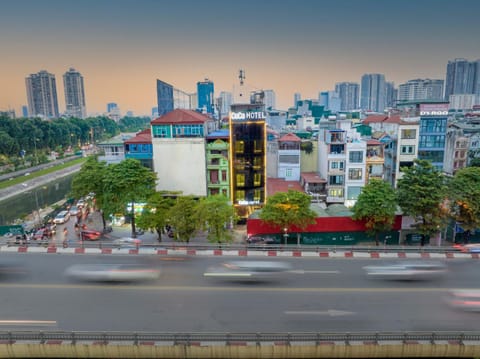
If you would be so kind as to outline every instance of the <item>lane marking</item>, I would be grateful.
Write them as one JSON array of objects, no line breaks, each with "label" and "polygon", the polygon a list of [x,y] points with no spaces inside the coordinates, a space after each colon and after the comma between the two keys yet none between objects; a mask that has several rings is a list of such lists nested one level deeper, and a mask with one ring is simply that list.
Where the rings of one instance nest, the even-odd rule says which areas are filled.
[{"label": "lane marking", "polygon": [[284,313],[287,315],[321,315],[326,316],[324,315],[331,316],[342,316],[355,314],[355,312],[346,311],[331,309],[324,311],[317,310],[309,311],[285,311]]},{"label": "lane marking", "polygon": [[291,270],[290,273],[299,274],[338,274],[341,272],[337,270]]}]

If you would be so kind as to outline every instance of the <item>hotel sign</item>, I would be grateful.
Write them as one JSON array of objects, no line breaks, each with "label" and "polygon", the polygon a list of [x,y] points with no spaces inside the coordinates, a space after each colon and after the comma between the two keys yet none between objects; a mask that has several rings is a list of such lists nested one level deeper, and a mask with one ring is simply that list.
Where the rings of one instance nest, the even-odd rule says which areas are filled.
[{"label": "hotel sign", "polygon": [[449,104],[447,103],[443,103],[439,104],[420,104],[420,116],[444,116],[448,115],[448,110]]},{"label": "hotel sign", "polygon": [[261,111],[256,111],[258,112],[232,112],[230,113],[230,117],[232,121],[245,121],[260,120],[264,120],[266,117],[265,112]]}]

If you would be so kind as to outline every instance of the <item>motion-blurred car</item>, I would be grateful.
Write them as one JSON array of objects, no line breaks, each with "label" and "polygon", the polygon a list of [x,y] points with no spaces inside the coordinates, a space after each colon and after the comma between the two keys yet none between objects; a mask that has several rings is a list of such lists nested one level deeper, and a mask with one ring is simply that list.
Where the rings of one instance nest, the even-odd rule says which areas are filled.
[{"label": "motion-blurred car", "polygon": [[453,245],[453,248],[463,253],[480,253],[480,243],[474,243],[472,244],[457,244]]},{"label": "motion-blurred car", "polygon": [[252,236],[248,238],[247,237],[246,242],[250,245],[272,245],[276,244],[275,240],[274,238],[266,237],[254,236]]},{"label": "motion-blurred car", "polygon": [[141,264],[80,264],[78,265],[73,265],[66,269],[65,274],[68,278],[75,280],[101,282],[132,282],[152,280],[158,279],[160,275],[160,269]]},{"label": "motion-blurred car", "polygon": [[429,280],[441,278],[447,273],[447,268],[445,264],[441,262],[420,261],[411,261],[364,267],[365,270],[368,277],[374,278],[394,280]]},{"label": "motion-blurred car", "polygon": [[80,239],[82,240],[95,241],[100,239],[102,235],[103,234],[99,231],[88,229],[84,229],[80,230]]},{"label": "motion-blurred car", "polygon": [[141,239],[125,237],[123,238],[115,239],[113,242],[114,245],[120,248],[137,248],[142,245],[142,241]]},{"label": "motion-blurred car", "polygon": [[34,240],[46,240],[50,239],[53,235],[54,233],[50,228],[46,227],[38,229],[33,235],[32,238]]},{"label": "motion-blurred car", "polygon": [[448,295],[447,302],[452,308],[467,311],[480,311],[480,290],[470,289],[456,289],[450,291]]},{"label": "motion-blurred car", "polygon": [[289,263],[277,261],[234,261],[221,264],[221,265],[208,268],[204,275],[206,277],[227,279],[244,281],[255,280],[259,281],[277,279],[283,278],[283,275],[292,269]]}]

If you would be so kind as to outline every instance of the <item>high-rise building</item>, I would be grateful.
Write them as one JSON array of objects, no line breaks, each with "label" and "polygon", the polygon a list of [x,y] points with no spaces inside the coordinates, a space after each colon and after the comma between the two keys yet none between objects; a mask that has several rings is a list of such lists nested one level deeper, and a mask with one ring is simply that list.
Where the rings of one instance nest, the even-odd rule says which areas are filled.
[{"label": "high-rise building", "polygon": [[294,102],[293,107],[296,107],[299,100],[300,102],[301,100],[301,94],[297,92],[295,93],[294,94]]},{"label": "high-rise building", "polygon": [[348,82],[342,82],[336,84],[335,88],[335,92],[339,94],[341,102],[340,111],[350,111],[358,109],[359,103],[359,87],[360,87],[358,83]]},{"label": "high-rise building", "polygon": [[385,98],[386,94],[385,85],[385,76],[382,74],[364,74],[361,79],[361,93],[360,106],[362,110],[377,112],[383,112],[385,108],[386,102]]},{"label": "high-rise building", "polygon": [[221,108],[220,112],[224,115],[229,113],[233,101],[233,97],[231,92],[227,92],[223,91],[220,93],[219,99],[220,97]]},{"label": "high-rise building", "polygon": [[256,209],[260,208],[264,205],[266,198],[266,126],[264,106],[263,102],[256,101],[249,104],[232,104],[231,109],[229,122],[230,144],[230,191],[233,204],[239,218],[246,218]]},{"label": "high-rise building", "polygon": [[265,109],[269,110],[270,109],[275,109],[276,107],[276,96],[274,90],[264,90],[264,101]]},{"label": "high-rise building", "polygon": [[109,113],[113,111],[113,110],[118,108],[118,104],[116,103],[107,103],[107,112],[109,112]]},{"label": "high-rise building", "polygon": [[203,112],[211,114],[215,113],[214,112],[213,108],[214,102],[214,83],[208,79],[204,79],[206,80],[197,83],[198,105],[198,109]]},{"label": "high-rise building", "polygon": [[161,116],[173,110],[174,108],[173,86],[167,83],[157,79],[157,94],[158,112],[158,116]]},{"label": "high-rise building", "polygon": [[444,80],[436,79],[413,79],[415,80],[410,80],[403,84],[400,84],[398,90],[398,101],[416,101],[420,100],[433,101],[441,101],[443,98],[443,92]]},{"label": "high-rise building", "polygon": [[27,118],[28,116],[28,106],[24,105],[22,107],[22,117]]},{"label": "high-rise building", "polygon": [[395,88],[394,83],[392,82],[385,82],[385,106],[389,108],[390,108],[394,107],[396,103],[397,93],[398,92]]},{"label": "high-rise building", "polygon": [[86,107],[85,100],[84,83],[82,75],[79,72],[72,68],[70,68],[63,76],[64,88],[65,96],[66,114],[69,116],[78,118],[82,119],[86,118]]},{"label": "high-rise building", "polygon": [[330,112],[335,113],[339,112],[341,109],[341,99],[338,93],[334,91],[325,91],[319,93],[319,104],[324,107],[325,110],[329,110]]},{"label": "high-rise building", "polygon": [[32,74],[26,78],[26,84],[29,113],[30,117],[41,116],[48,118],[58,118],[59,116],[57,94],[55,76],[47,71],[43,70],[35,74]]},{"label": "high-rise building", "polygon": [[448,100],[450,95],[455,94],[480,94],[480,60],[470,62],[466,59],[458,58],[453,61],[449,61],[447,65],[447,69],[445,87],[445,100]]},{"label": "high-rise building", "polygon": [[196,94],[192,94],[176,88],[173,88],[173,105],[174,109],[196,110]]}]

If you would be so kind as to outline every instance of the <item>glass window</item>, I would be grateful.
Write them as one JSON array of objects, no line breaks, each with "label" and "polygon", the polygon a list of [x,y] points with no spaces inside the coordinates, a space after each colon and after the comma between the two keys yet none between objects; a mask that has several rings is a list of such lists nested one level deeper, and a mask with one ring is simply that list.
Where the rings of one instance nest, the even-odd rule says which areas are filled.
[{"label": "glass window", "polygon": [[244,141],[239,140],[241,141],[236,141],[235,144],[235,152],[238,153],[244,153],[245,145]]},{"label": "glass window", "polygon": [[349,155],[349,159],[350,163],[362,163],[363,161],[363,151],[350,151]]},{"label": "glass window", "polygon": [[333,189],[329,189],[328,191],[329,197],[343,198],[344,196],[344,190],[340,188],[337,188]]},{"label": "glass window", "polygon": [[410,146],[401,146],[400,149],[401,154],[414,154],[415,146],[412,146],[408,145]]},{"label": "glass window", "polygon": [[329,184],[332,185],[343,185],[344,181],[344,176],[342,175],[333,175],[329,176]]},{"label": "glass window", "polygon": [[280,163],[297,164],[300,162],[299,157],[298,155],[280,155],[279,157],[279,161]]},{"label": "glass window", "polygon": [[238,173],[236,176],[236,185],[241,187],[245,186],[245,175],[241,173]]},{"label": "glass window", "polygon": [[227,172],[226,170],[222,170],[221,177],[222,175],[222,182],[226,182],[227,180]]},{"label": "glass window", "polygon": [[331,145],[330,146],[330,153],[333,154],[340,154],[344,153],[344,147],[346,147],[342,144],[333,144]]},{"label": "glass window", "polygon": [[255,173],[254,176],[254,186],[260,186],[261,184],[262,175],[259,173]]},{"label": "glass window", "polygon": [[402,130],[401,131],[401,138],[404,139],[415,139],[416,137],[416,129],[404,129]]},{"label": "glass window", "polygon": [[287,168],[285,172],[286,177],[291,177],[293,172],[291,168]]},{"label": "glass window", "polygon": [[245,200],[245,191],[243,190],[237,190],[236,193],[236,202]]},{"label": "glass window", "polygon": [[347,199],[350,200],[354,200],[358,199],[359,194],[361,193],[362,187],[358,186],[349,186],[347,190]]},{"label": "glass window", "polygon": [[350,169],[349,170],[349,179],[352,180],[362,180],[362,169],[356,168],[352,168]]}]

